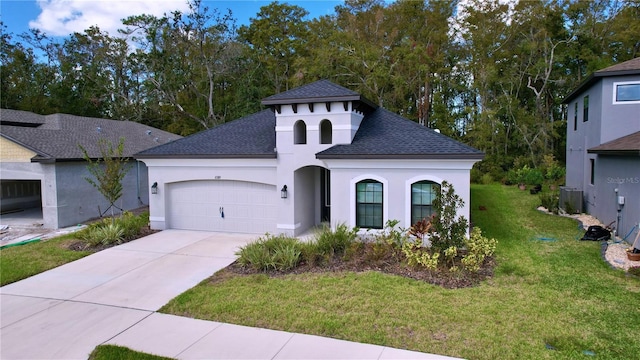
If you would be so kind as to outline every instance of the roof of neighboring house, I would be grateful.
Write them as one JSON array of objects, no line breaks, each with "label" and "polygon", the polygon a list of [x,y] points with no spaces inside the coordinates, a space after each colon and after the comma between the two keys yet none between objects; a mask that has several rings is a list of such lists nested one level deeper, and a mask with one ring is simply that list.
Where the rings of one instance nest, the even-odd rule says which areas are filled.
[{"label": "roof of neighboring house", "polygon": [[275,117],[273,110],[268,109],[183,138],[136,154],[136,158],[264,158],[276,158]]},{"label": "roof of neighboring house", "polygon": [[568,103],[602,78],[604,77],[621,76],[640,74],[640,57],[638,57],[597,71],[592,74],[586,79],[573,91],[563,99],[562,103]]},{"label": "roof of neighboring house", "polygon": [[307,103],[322,102],[354,101],[364,105],[371,110],[377,106],[356,92],[326,80],[320,80],[315,82],[295,88],[294,89],[273,95],[262,100],[262,105],[278,105],[295,103],[300,104]]},{"label": "roof of neighboring house", "polygon": [[152,147],[181,138],[177,135],[135,122],[85,117],[63,114],[41,115],[25,111],[5,109],[0,109],[0,136],[24,147],[36,153],[33,162],[50,162],[83,160],[83,154],[79,145],[85,148],[91,158],[101,158],[99,139],[104,139],[116,146],[121,137],[125,139],[123,156],[130,157],[134,154]]},{"label": "roof of neighboring house", "polygon": [[592,148],[588,149],[587,153],[593,153],[603,155],[617,155],[640,156],[640,131],[627,135],[617,139],[616,139]]},{"label": "roof of neighboring house", "polygon": [[[385,158],[426,159],[442,158],[453,159],[482,159],[484,154],[478,150],[463,144],[382,108],[369,108],[351,144],[345,145],[336,145],[315,155],[320,159],[381,159]],[[135,154],[139,158],[276,158],[276,115],[274,109],[268,109],[170,143]],[[288,103],[302,103],[319,99],[332,99],[338,97],[351,97],[356,101],[364,101],[360,95],[342,87],[326,81],[319,81],[302,87],[288,91],[286,96],[277,95],[266,99],[287,99]],[[336,96],[332,97],[332,88],[336,91]],[[301,98],[294,98],[292,94],[298,94]]]},{"label": "roof of neighboring house", "polygon": [[480,151],[470,146],[463,144],[437,132],[382,108],[378,108],[373,112],[365,116],[351,144],[337,145],[317,154],[317,159],[363,159],[406,158],[427,159],[445,158],[450,159],[482,159],[485,155]]}]

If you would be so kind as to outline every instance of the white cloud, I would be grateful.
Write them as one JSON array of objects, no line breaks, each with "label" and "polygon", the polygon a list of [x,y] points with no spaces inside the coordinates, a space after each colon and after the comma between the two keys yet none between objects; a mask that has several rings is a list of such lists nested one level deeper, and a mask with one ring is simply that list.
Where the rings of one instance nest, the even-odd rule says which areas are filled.
[{"label": "white cloud", "polygon": [[189,10],[186,0],[54,0],[37,0],[42,11],[35,21],[30,21],[29,27],[38,29],[51,36],[66,36],[75,32],[82,32],[92,26],[96,26],[112,35],[117,35],[117,30],[123,27],[121,20],[132,15],[148,14],[159,16],[177,10],[185,12]]}]

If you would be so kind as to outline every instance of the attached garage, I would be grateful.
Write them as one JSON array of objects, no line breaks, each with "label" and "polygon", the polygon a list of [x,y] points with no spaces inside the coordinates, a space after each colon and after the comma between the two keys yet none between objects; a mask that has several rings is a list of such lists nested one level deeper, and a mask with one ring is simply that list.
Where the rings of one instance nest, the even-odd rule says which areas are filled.
[{"label": "attached garage", "polygon": [[166,206],[168,217],[168,228],[194,230],[232,232],[263,234],[267,232],[275,233],[277,216],[276,201],[279,197],[275,186],[256,182],[223,180],[204,180],[202,181],[187,181],[167,184]]}]

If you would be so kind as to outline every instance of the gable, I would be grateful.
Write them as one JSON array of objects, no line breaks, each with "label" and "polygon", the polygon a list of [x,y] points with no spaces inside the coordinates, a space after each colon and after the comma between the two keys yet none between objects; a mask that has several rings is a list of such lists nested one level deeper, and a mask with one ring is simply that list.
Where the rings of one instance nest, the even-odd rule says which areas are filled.
[{"label": "gable", "polygon": [[30,162],[33,157],[37,155],[36,153],[14,142],[4,138],[5,137],[0,137],[0,161],[5,162]]}]

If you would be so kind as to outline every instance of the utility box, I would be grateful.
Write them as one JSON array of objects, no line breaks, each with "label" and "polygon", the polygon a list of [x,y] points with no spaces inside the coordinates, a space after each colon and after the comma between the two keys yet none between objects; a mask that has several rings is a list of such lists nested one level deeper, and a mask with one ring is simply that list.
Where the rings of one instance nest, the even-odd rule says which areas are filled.
[{"label": "utility box", "polygon": [[574,214],[583,212],[583,191],[575,188],[567,187],[560,187],[559,208],[563,210],[568,213]]}]

